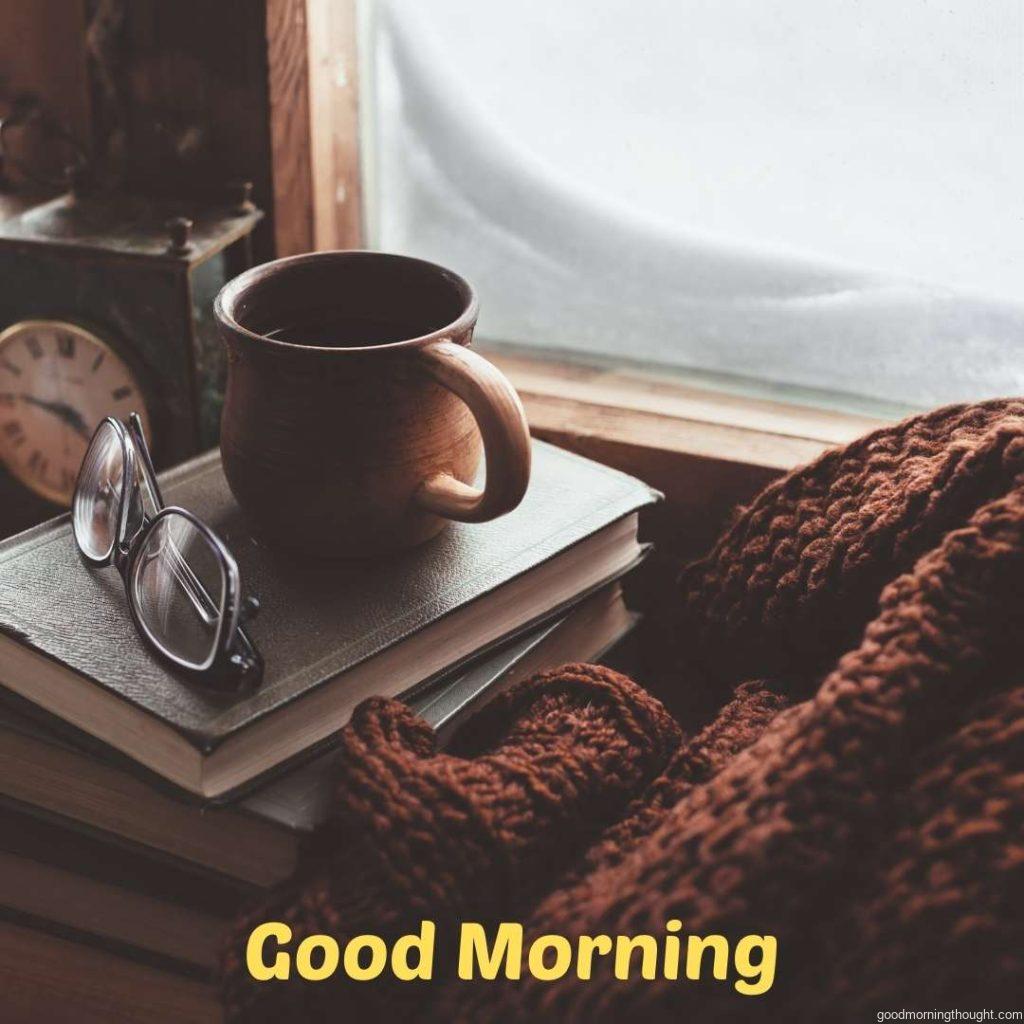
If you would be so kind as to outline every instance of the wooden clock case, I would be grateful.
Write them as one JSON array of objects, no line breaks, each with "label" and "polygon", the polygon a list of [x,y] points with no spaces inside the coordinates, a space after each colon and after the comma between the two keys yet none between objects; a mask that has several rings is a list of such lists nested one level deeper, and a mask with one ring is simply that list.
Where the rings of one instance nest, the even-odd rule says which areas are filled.
[{"label": "wooden clock case", "polygon": [[[0,330],[26,319],[56,319],[77,323],[100,336],[130,367],[144,390],[152,424],[154,456],[159,467],[172,464],[217,444],[224,382],[224,355],[212,316],[213,299],[224,283],[251,264],[250,233],[262,215],[247,199],[224,203],[180,202],[127,196],[83,197],[68,194],[33,207],[0,222]],[[28,492],[0,466],[0,537],[61,511]]]}]

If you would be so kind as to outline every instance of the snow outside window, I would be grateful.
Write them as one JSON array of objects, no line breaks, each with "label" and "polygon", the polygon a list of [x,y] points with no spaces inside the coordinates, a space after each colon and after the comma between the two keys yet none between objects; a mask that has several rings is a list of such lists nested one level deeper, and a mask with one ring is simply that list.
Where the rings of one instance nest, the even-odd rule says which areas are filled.
[{"label": "snow outside window", "polygon": [[1024,391],[1024,6],[1017,0],[442,0],[379,0],[373,12],[365,97],[372,112],[368,141],[373,244],[437,260],[468,276],[482,294],[479,337],[552,350],[566,350],[917,405]]}]

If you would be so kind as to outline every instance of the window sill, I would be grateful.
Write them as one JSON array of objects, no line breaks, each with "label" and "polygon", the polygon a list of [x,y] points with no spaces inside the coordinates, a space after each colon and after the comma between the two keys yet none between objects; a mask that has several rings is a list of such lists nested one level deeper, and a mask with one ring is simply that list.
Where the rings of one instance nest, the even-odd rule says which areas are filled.
[{"label": "window sill", "polygon": [[485,354],[506,373],[521,394],[533,435],[635,475],[664,492],[667,498],[653,524],[658,541],[676,556],[696,555],[710,543],[733,508],[746,501],[773,478],[818,456],[821,452],[886,424],[884,419],[723,393],[678,382],[650,372],[595,367],[491,350]]}]

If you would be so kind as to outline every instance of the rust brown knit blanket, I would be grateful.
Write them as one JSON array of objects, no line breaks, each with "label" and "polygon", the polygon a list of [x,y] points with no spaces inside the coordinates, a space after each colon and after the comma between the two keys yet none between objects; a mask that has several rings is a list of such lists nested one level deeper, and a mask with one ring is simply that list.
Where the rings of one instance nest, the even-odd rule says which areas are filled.
[{"label": "rust brown knit blanket", "polygon": [[[873,1020],[878,1009],[1020,1007],[1024,993],[1024,401],[998,401],[944,409],[868,436],[774,483],[740,514],[708,557],[682,572],[676,630],[677,686],[714,687],[722,710],[701,732],[685,737],[667,712],[639,686],[606,669],[576,664],[526,682],[475,719],[454,749],[439,754],[431,730],[397,702],[369,700],[344,732],[334,825],[293,886],[243,920],[225,956],[228,1009],[241,1020],[738,1020],[767,1014],[780,1021]],[[777,976],[769,993],[751,998],[718,980],[618,980],[597,969],[591,979],[461,982],[444,959],[443,935],[461,921],[521,921],[530,935],[663,934],[672,917],[690,934],[774,934],[778,940]],[[401,934],[416,929],[423,918],[438,922],[438,960],[433,981],[251,982],[242,953],[252,924],[274,918],[291,923],[297,935]]]}]

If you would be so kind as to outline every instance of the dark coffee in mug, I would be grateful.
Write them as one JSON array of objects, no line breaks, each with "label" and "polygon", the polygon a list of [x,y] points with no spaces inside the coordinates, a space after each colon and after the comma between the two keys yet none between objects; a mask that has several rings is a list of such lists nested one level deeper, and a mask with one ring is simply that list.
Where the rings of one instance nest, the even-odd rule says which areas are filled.
[{"label": "dark coffee in mug", "polygon": [[271,328],[264,333],[267,338],[292,344],[342,348],[388,344],[417,337],[422,331],[422,325],[415,321],[407,319],[361,316],[354,315],[344,307],[328,307],[278,327]]},{"label": "dark coffee in mug", "polygon": [[[469,284],[455,273],[427,261],[380,253],[353,251],[316,253],[282,259],[249,270],[224,287],[216,300],[215,312],[228,353],[228,377],[221,437],[224,470],[232,491],[258,533],[272,543],[319,554],[366,556],[423,542],[451,520],[478,522],[501,516],[519,503],[528,485],[530,462],[529,434],[521,405],[512,385],[493,365],[470,349],[478,302]],[[480,490],[472,485],[483,451],[486,457],[486,486]]]}]

